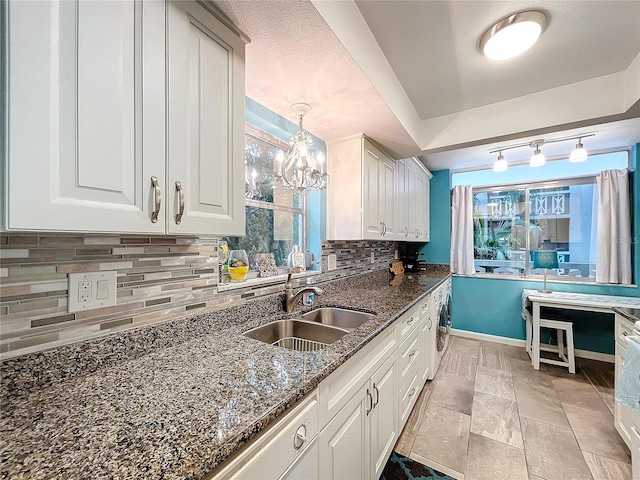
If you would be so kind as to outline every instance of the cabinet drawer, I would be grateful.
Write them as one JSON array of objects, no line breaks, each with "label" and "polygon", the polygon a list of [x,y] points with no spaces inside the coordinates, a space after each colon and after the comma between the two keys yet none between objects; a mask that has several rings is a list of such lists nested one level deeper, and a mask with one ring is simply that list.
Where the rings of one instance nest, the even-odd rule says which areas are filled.
[{"label": "cabinet drawer", "polygon": [[633,325],[631,321],[628,321],[620,316],[616,315],[615,327],[616,335],[616,342],[621,344],[626,349],[627,336],[633,335]]},{"label": "cabinet drawer", "polygon": [[418,373],[417,368],[413,368],[410,372],[409,378],[404,384],[399,393],[400,423],[399,428],[400,432],[404,426],[421,391],[420,384],[420,376]]},{"label": "cabinet drawer", "polygon": [[420,322],[420,316],[418,306],[414,306],[407,312],[399,318],[396,328],[398,343],[401,343],[413,333]]},{"label": "cabinet drawer", "polygon": [[423,320],[428,317],[432,309],[430,296],[429,296],[423,300],[419,306],[419,313],[421,320]]},{"label": "cabinet drawer", "polygon": [[[231,460],[223,464],[221,469],[214,472],[205,478],[216,480],[247,480],[267,478],[279,478],[301,453],[306,451],[318,434],[318,405],[316,392],[300,405],[296,407],[263,435],[259,437],[239,454]],[[301,443],[295,443],[297,432],[305,436],[306,440]]]},{"label": "cabinet drawer", "polygon": [[421,330],[417,328],[410,337],[405,340],[399,349],[399,363],[400,381],[401,385],[405,381],[409,374],[418,364],[421,360],[423,354],[419,340]]},{"label": "cabinet drawer", "polygon": [[397,345],[394,328],[388,328],[350,359],[337,369],[326,379],[319,384],[319,421],[322,429],[363,385],[367,382],[373,372],[388,359],[390,355],[396,353]]}]

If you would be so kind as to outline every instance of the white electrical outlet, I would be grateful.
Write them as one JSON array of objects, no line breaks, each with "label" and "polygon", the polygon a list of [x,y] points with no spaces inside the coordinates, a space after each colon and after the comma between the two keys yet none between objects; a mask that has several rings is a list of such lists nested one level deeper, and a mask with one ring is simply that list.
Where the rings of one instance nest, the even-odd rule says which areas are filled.
[{"label": "white electrical outlet", "polygon": [[375,263],[375,257],[373,249],[371,252],[370,259],[370,263]]},{"label": "white electrical outlet", "polygon": [[105,271],[102,272],[70,273],[68,277],[68,311],[69,313],[116,305],[116,271]]},{"label": "white electrical outlet", "polygon": [[91,281],[80,281],[78,284],[78,303],[85,304],[91,300]]},{"label": "white electrical outlet", "polygon": [[329,254],[327,258],[327,271],[331,271],[336,269],[337,267],[337,258],[336,254]]}]

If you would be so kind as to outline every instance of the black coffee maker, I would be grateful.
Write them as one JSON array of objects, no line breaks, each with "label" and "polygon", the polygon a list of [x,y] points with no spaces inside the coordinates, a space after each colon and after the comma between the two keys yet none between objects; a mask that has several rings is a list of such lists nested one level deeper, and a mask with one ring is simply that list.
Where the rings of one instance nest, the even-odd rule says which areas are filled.
[{"label": "black coffee maker", "polygon": [[399,243],[399,253],[400,259],[403,263],[404,268],[406,272],[419,272],[422,265],[423,267],[426,263],[423,259],[423,255],[418,250],[422,244],[411,243],[407,242]]}]

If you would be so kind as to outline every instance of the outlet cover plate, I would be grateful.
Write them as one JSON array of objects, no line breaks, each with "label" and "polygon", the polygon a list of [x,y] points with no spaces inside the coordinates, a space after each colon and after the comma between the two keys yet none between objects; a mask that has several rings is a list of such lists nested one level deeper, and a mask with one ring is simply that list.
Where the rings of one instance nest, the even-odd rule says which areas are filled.
[{"label": "outlet cover plate", "polygon": [[68,312],[70,313],[95,309],[116,305],[116,278],[117,272],[113,270],[111,271],[70,273],[68,277]]},{"label": "outlet cover plate", "polygon": [[327,270],[330,271],[335,270],[337,267],[337,258],[336,254],[329,254],[327,258]]}]

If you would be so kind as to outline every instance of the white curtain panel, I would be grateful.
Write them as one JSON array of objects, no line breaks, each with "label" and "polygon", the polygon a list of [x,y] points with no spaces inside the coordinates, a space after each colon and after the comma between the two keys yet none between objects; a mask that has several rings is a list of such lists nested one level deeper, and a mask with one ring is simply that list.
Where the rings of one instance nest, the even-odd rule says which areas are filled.
[{"label": "white curtain panel", "polygon": [[475,273],[474,261],[473,228],[473,193],[471,185],[454,186],[452,197],[452,221],[451,244],[450,259],[451,257],[451,272],[455,274],[471,275]]},{"label": "white curtain panel", "polygon": [[596,269],[596,283],[631,284],[631,235],[630,212],[629,181],[628,169],[602,171],[596,178],[598,190],[598,235]]}]

